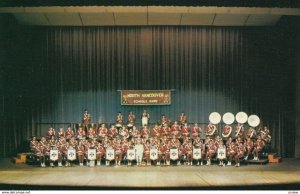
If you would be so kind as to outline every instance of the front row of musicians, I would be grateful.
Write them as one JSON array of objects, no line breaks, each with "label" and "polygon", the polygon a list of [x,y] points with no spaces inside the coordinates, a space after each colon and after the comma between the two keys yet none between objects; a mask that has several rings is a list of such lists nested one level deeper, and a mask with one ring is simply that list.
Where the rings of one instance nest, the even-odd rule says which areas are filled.
[{"label": "front row of musicians", "polygon": [[[65,133],[62,129],[58,134],[58,140],[56,140],[56,135],[48,132],[47,139],[43,137],[38,141],[34,136],[30,144],[31,151],[40,159],[42,167],[45,167],[45,161],[50,159],[50,150],[58,150],[58,166],[62,166],[62,161],[64,161],[66,166],[70,166],[71,162],[68,159],[68,150],[74,150],[75,154],[80,166],[83,166],[85,161],[89,166],[88,153],[88,149],[95,149],[97,165],[100,165],[102,159],[106,159],[106,166],[110,165],[110,160],[107,160],[106,155],[108,149],[114,150],[114,157],[115,165],[120,165],[121,161],[126,160],[130,166],[133,160],[127,160],[127,154],[128,150],[135,150],[136,161],[139,166],[144,160],[147,165],[151,165],[150,152],[151,149],[155,149],[159,152],[157,159],[153,160],[156,165],[161,165],[161,161],[162,163],[170,166],[170,149],[178,149],[178,156],[177,163],[179,166],[183,162],[187,165],[192,165],[193,160],[195,160],[193,153],[195,149],[201,149],[201,158],[196,160],[196,165],[202,165],[206,160],[206,165],[210,165],[212,159],[218,159],[221,165],[225,165],[226,161],[228,166],[234,162],[237,167],[240,165],[240,160],[243,159],[247,160],[250,155],[254,157],[254,160],[258,160],[259,154],[265,146],[269,144],[271,139],[269,129],[265,127],[259,135],[250,130],[246,130],[246,137],[243,136],[243,128],[239,125],[235,134],[235,138],[230,137],[226,131],[227,126],[223,127],[222,138],[211,133],[209,129],[206,129],[206,140],[201,140],[199,135],[202,130],[196,123],[193,129],[173,125],[170,129],[168,126],[159,127],[157,124],[150,132],[145,126],[140,132],[134,125],[131,131],[124,127],[118,129],[113,125],[108,131],[103,124],[97,132],[88,133],[94,129],[89,129],[86,136],[81,127],[75,134],[71,128],[68,128]],[[226,152],[226,157],[221,159],[216,156],[219,148],[225,148]],[[50,166],[54,166],[53,161],[50,161]],[[54,132],[54,129],[48,130]]]}]

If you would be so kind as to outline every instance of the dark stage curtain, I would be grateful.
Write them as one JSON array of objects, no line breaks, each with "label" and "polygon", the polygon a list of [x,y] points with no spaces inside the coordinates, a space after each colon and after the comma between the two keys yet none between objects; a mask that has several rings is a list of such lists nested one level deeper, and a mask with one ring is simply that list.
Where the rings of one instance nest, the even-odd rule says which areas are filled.
[{"label": "dark stage curtain", "polygon": [[[33,135],[45,135],[47,128],[52,125],[44,123],[66,123],[53,126],[56,128],[65,127],[71,123],[79,123],[84,109],[88,109],[92,116],[92,123],[104,122],[111,123],[115,122],[116,112],[121,111],[126,119],[128,111],[134,111],[138,119],[137,123],[144,108],[151,113],[151,123],[156,122],[164,113],[174,121],[183,110],[187,115],[189,123],[200,122],[202,129],[208,121],[208,117],[211,112],[216,111],[220,113],[231,112],[235,114],[240,111],[244,111],[249,114],[256,114],[262,119],[262,124],[270,127],[273,136],[272,147],[283,156],[293,156],[293,141],[287,141],[293,138],[294,128],[293,106],[294,98],[294,65],[288,63],[291,54],[286,51],[284,34],[278,32],[276,27],[253,28],[237,27],[193,27],[181,26],[175,27],[164,26],[160,27],[51,27],[23,29],[21,38],[14,37],[13,41],[18,43],[18,48],[11,48],[17,57],[12,67],[7,69],[15,73],[7,73],[12,76],[4,82],[16,88],[6,87],[5,109],[10,116],[6,117],[3,131],[6,147],[1,156],[13,153],[23,140]],[[120,106],[120,89],[175,89],[172,93],[172,104],[168,106]]]}]

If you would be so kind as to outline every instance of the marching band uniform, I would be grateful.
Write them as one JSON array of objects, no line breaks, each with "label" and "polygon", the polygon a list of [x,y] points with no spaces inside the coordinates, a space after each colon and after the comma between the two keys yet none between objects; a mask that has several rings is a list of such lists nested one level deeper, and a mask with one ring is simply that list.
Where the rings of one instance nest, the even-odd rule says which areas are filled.
[{"label": "marching band uniform", "polygon": [[123,126],[123,117],[121,113],[122,112],[118,112],[116,120],[117,122],[118,127],[119,126]]},{"label": "marching band uniform", "polygon": [[149,133],[150,133],[147,127],[148,126],[144,126],[141,131],[141,137],[144,138],[148,138],[149,137]]},{"label": "marching band uniform", "polygon": [[148,126],[148,123],[150,118],[150,114],[145,110],[144,111],[142,114],[141,118],[142,122],[142,126]]},{"label": "marching band uniform", "polygon": [[103,140],[103,138],[107,135],[107,131],[108,131],[106,127],[105,128],[105,124],[101,124],[101,126],[102,127],[98,128],[98,130],[97,134],[100,139]]},{"label": "marching band uniform", "polygon": [[122,159],[125,159],[123,160],[127,159],[127,150],[129,149],[129,145],[130,143],[126,140],[128,139],[124,139],[122,140],[121,141],[121,142],[123,153]]},{"label": "marching band uniform", "polygon": [[[226,151],[226,146],[224,145],[222,141],[218,144],[218,149],[221,148],[225,148]],[[219,164],[220,166],[224,166],[225,164],[224,165],[224,160],[223,159],[219,159],[220,163]]]},{"label": "marching band uniform", "polygon": [[144,146],[144,157],[146,160],[148,166],[152,165],[151,164],[150,159],[150,142],[148,141],[146,141],[146,144]]},{"label": "marching band uniform", "polygon": [[54,129],[53,128],[49,128],[49,130],[47,132],[47,138],[48,140],[53,138],[51,137],[54,136],[55,138],[56,134],[56,133]]},{"label": "marching band uniform", "polygon": [[181,135],[183,138],[188,137],[189,137],[190,133],[190,130],[186,122],[183,127],[181,129]]},{"label": "marching band uniform", "polygon": [[35,148],[35,153],[38,158],[39,156],[39,159],[41,163],[41,167],[45,167],[45,162],[44,149],[43,147],[39,142]]},{"label": "marching band uniform", "polygon": [[188,165],[192,165],[192,152],[193,148],[192,143],[190,140],[189,143],[184,146],[184,150],[187,161],[186,165],[187,164]]},{"label": "marching band uniform", "polygon": [[67,155],[66,150],[67,152],[66,146],[66,142],[64,137],[62,137],[62,139],[61,137],[57,143],[58,155],[58,166],[60,167],[62,166],[62,162],[63,158],[65,158]]},{"label": "marching band uniform", "polygon": [[205,165],[211,165],[211,160],[215,155],[217,150],[216,150],[217,148],[214,143],[213,141],[210,141],[208,145],[207,152],[206,151],[206,156],[207,164]]},{"label": "marching band uniform", "polygon": [[77,138],[80,139],[85,139],[86,135],[86,134],[82,127],[80,127],[77,132]]},{"label": "marching band uniform", "polygon": [[206,136],[210,137],[214,137],[216,130],[216,126],[214,125],[210,122],[209,123],[207,126],[205,132],[206,130]]},{"label": "marching band uniform", "polygon": [[106,152],[105,149],[101,143],[98,143],[97,147],[96,145],[96,154],[97,166],[100,166],[101,164],[101,159],[103,159],[105,155]]},{"label": "marching band uniform", "polygon": [[234,166],[239,167],[240,165],[240,160],[243,156],[244,157],[246,150],[243,144],[241,142],[237,147],[237,151],[235,157],[235,161],[236,165]]},{"label": "marching band uniform", "polygon": [[164,124],[160,131],[161,136],[164,136],[162,137],[166,136],[166,138],[169,134],[170,132],[170,128],[166,125],[168,124]]},{"label": "marching band uniform", "polygon": [[135,116],[133,112],[131,111],[130,110],[128,117],[128,125],[134,126],[133,125],[135,124]]},{"label": "marching band uniform", "polygon": [[264,127],[263,131],[262,129],[260,136],[261,134],[261,139],[265,141],[266,143],[270,143],[271,142],[271,138],[269,129],[266,127]]},{"label": "marching band uniform", "polygon": [[178,120],[179,124],[183,126],[183,125],[187,123],[187,118],[184,112],[182,112],[180,116],[179,115]]},{"label": "marching band uniform", "polygon": [[130,135],[128,130],[124,125],[119,131],[119,135],[121,136],[121,140],[128,139]]},{"label": "marching band uniform", "polygon": [[253,151],[254,145],[253,141],[250,139],[250,136],[245,143],[246,151],[247,151],[247,155],[245,156],[245,160],[247,160],[249,156]]},{"label": "marching band uniform", "polygon": [[66,137],[67,141],[68,140],[74,137],[74,131],[70,128],[72,127],[68,127],[65,133]]},{"label": "marching band uniform", "polygon": [[65,144],[61,144],[59,149],[60,149],[62,157],[62,160],[63,158],[66,162],[65,166],[70,166],[70,164],[67,158],[68,158],[68,146],[69,146],[66,142]]},{"label": "marching band uniform", "polygon": [[152,129],[151,133],[153,134],[151,134],[153,138],[154,137],[160,137],[160,130],[158,126],[159,125],[154,125],[156,126]]},{"label": "marching band uniform", "polygon": [[84,131],[87,131],[88,130],[91,119],[91,115],[89,114],[87,110],[85,110],[83,115],[82,118],[82,124]]},{"label": "marching band uniform", "polygon": [[140,136],[140,132],[135,125],[134,127],[133,125],[133,128],[131,132],[131,136],[134,138],[136,138]]},{"label": "marching band uniform", "polygon": [[[126,151],[126,155],[127,157],[127,153],[128,149],[132,149],[134,150],[135,146],[133,142],[129,141],[131,142],[128,142],[128,148]],[[128,159],[128,166],[131,166],[131,160]]]},{"label": "marching band uniform", "polygon": [[[203,164],[203,159],[204,155],[205,154],[202,154],[206,152],[203,152],[203,148],[204,146],[203,142],[198,135],[194,140],[193,145],[195,148],[201,148],[201,157],[200,161],[202,166]],[[196,165],[198,166],[199,165],[199,161],[198,160]]]},{"label": "marching band uniform", "polygon": [[263,147],[264,149],[265,144],[263,140],[262,140],[260,136],[258,136],[258,140],[257,138],[256,142],[254,146],[254,152],[253,150],[254,155],[254,159],[252,160],[259,160],[258,156],[260,151],[262,151]]},{"label": "marching band uniform", "polygon": [[179,159],[178,160],[177,165],[181,165],[180,161],[183,160],[184,156],[185,158],[185,151],[184,146],[179,143],[178,150],[178,155]]},{"label": "marching band uniform", "polygon": [[108,131],[108,136],[110,139],[114,139],[118,134],[118,132],[117,127],[116,129],[114,125],[112,125],[110,129]]},{"label": "marching band uniform", "polygon": [[233,158],[235,155],[237,151],[237,150],[236,146],[234,142],[231,142],[227,148],[227,155],[228,161],[227,165],[230,166]]},{"label": "marching band uniform", "polygon": [[164,159],[164,163],[165,165],[165,161],[170,160],[170,153],[169,151],[167,156],[167,150],[169,150],[167,144],[166,144],[162,141],[163,142],[159,145],[158,156],[158,165],[160,165],[161,160]]},{"label": "marching band uniform", "polygon": [[77,147],[76,148],[78,158],[80,166],[83,166],[84,158],[85,150],[85,146],[83,145],[83,141],[80,141]]},{"label": "marching band uniform", "polygon": [[246,136],[247,138],[251,138],[251,139],[255,137],[256,136],[256,132],[254,128],[250,127],[249,127],[246,132]]},{"label": "marching band uniform", "polygon": [[225,138],[225,140],[230,137],[232,131],[232,127],[231,126],[226,124],[223,128],[222,131],[222,136],[224,140]]},{"label": "marching band uniform", "polygon": [[140,140],[137,140],[137,143],[135,145],[134,150],[135,148],[136,157],[137,165],[140,165],[142,161],[143,157],[144,147]]},{"label": "marching band uniform", "polygon": [[170,120],[163,114],[161,118],[161,126],[168,125]]},{"label": "marching band uniform", "polygon": [[116,166],[120,166],[120,162],[121,162],[123,154],[122,145],[121,146],[120,141],[119,138],[114,146],[115,154],[115,164]]},{"label": "marching band uniform", "polygon": [[90,139],[94,139],[96,137],[96,133],[94,129],[91,127],[90,127],[87,132],[87,137]]},{"label": "marching band uniform", "polygon": [[180,125],[177,124],[177,121],[174,121],[174,123],[171,127],[170,131],[171,135],[177,137],[175,138],[179,138],[181,130]]},{"label": "marching band uniform", "polygon": [[39,142],[36,140],[36,136],[35,138],[34,136],[30,142],[30,148],[31,152],[33,152],[34,154],[36,147],[37,147]]},{"label": "marching band uniform", "polygon": [[199,124],[195,123],[193,128],[191,130],[191,135],[193,139],[195,139],[200,135],[201,129],[198,125]]},{"label": "marching band uniform", "polygon": [[63,128],[60,128],[60,132],[59,130],[58,135],[59,138],[64,137],[65,139],[65,133]]},{"label": "marching band uniform", "polygon": [[74,137],[72,137],[69,142],[70,146],[73,146],[75,148],[78,144],[78,143]]}]

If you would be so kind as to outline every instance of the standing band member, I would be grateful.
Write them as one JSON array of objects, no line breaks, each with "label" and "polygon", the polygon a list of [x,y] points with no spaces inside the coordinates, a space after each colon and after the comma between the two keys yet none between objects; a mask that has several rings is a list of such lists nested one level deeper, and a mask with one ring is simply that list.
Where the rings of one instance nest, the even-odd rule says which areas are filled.
[{"label": "standing band member", "polygon": [[214,137],[214,136],[216,132],[216,126],[210,122],[209,122],[208,126],[206,128],[205,133],[206,131],[206,136],[211,138]]},{"label": "standing band member", "polygon": [[138,138],[134,147],[136,155],[136,159],[138,167],[140,165],[141,165],[142,160],[143,158],[144,147],[142,143],[141,144],[141,140],[142,139]]},{"label": "standing band member", "polygon": [[150,117],[150,114],[145,110],[144,110],[141,117],[142,122],[142,126],[148,126],[149,121]]},{"label": "standing band member", "polygon": [[195,138],[199,137],[201,130],[201,129],[198,125],[198,123],[195,123],[193,128],[191,128],[191,135],[193,139],[197,139]]},{"label": "standing band member", "polygon": [[84,131],[87,131],[89,127],[89,125],[91,121],[91,116],[89,112],[85,109],[82,117],[82,124]]},{"label": "standing band member", "polygon": [[182,112],[178,118],[178,123],[182,126],[185,124],[187,124],[187,118],[184,112]]},{"label": "standing band member", "polygon": [[66,139],[69,140],[74,137],[74,131],[70,128],[72,127],[68,127],[65,133]]},{"label": "standing band member", "polygon": [[135,116],[133,112],[131,110],[128,115],[128,127],[131,127],[135,125]]},{"label": "standing band member", "polygon": [[240,166],[240,159],[244,157],[246,150],[243,144],[241,142],[237,147],[237,151],[235,157],[235,166],[238,167]]}]

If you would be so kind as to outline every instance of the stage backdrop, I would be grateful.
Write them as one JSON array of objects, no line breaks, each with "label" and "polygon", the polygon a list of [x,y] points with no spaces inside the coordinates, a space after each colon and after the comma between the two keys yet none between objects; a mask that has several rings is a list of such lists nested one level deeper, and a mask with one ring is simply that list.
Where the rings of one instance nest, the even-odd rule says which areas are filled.
[{"label": "stage backdrop", "polygon": [[[273,135],[272,147],[283,156],[294,156],[294,117],[295,77],[294,72],[295,68],[293,48],[288,42],[292,42],[291,35],[280,26],[270,27],[194,27],[188,26],[118,27],[23,27],[5,22],[1,38],[5,44],[2,45],[4,60],[1,65],[4,70],[3,107],[3,126],[0,145],[1,143],[1,157],[14,153],[24,140],[32,135],[43,136],[51,123],[66,123],[53,126],[57,129],[62,126],[66,127],[70,123],[80,123],[83,109],[88,109],[92,116],[92,123],[104,122],[109,123],[115,122],[116,113],[121,111],[126,119],[128,111],[134,111],[137,117],[137,122],[140,123],[140,115],[144,109],[149,111],[152,123],[156,122],[164,113],[174,121],[183,110],[186,114],[189,122],[200,122],[203,129],[211,112],[216,111],[222,114],[229,111],[235,114],[241,110],[249,114],[257,114],[265,125],[269,126]],[[121,106],[119,90],[164,90],[173,89],[171,106]]]}]

